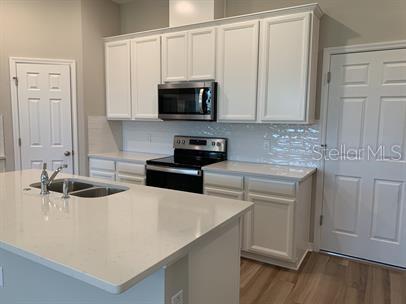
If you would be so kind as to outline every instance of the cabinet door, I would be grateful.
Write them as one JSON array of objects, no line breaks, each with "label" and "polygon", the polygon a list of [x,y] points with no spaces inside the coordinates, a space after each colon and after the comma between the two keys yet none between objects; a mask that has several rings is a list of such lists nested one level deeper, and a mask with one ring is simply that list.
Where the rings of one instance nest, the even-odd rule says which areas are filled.
[{"label": "cabinet door", "polygon": [[310,42],[310,29],[311,13],[301,13],[285,16],[268,18],[261,21],[260,61],[259,66],[259,92],[260,120],[264,122],[305,122],[307,113],[308,85]]},{"label": "cabinet door", "polygon": [[107,117],[110,119],[127,119],[131,118],[131,87],[130,56],[130,42],[127,40],[123,41],[106,43],[105,48],[106,81],[106,99]]},{"label": "cabinet door", "polygon": [[261,255],[290,261],[294,261],[293,241],[294,243],[294,210],[295,200],[291,199],[274,196],[267,196],[248,193],[247,200],[254,203],[254,208],[245,216],[244,223],[244,249]]},{"label": "cabinet door", "polygon": [[167,82],[174,81],[183,81],[187,80],[187,46],[188,48],[187,39],[187,32],[180,32],[176,33],[166,34],[162,36],[162,77],[163,81]]},{"label": "cabinet door", "polygon": [[89,176],[92,177],[101,179],[111,181],[115,181],[115,174],[116,173],[112,172],[105,171],[93,170],[94,169],[90,170]]},{"label": "cabinet door", "polygon": [[188,34],[188,80],[215,80],[215,58],[216,42],[215,38],[216,34],[215,28],[208,28],[204,29],[200,29],[191,31]]},{"label": "cabinet door", "polygon": [[217,79],[219,84],[218,89],[218,107],[219,111],[218,118],[219,121],[224,121],[243,122],[256,120],[257,82],[259,25],[259,20],[240,23],[222,26],[219,29],[218,42],[219,46],[218,51],[218,68]]},{"label": "cabinet door", "polygon": [[161,39],[159,35],[150,37],[135,39],[131,41],[131,70],[132,92],[132,118],[140,120],[158,120],[158,85],[161,81]]},{"label": "cabinet door", "polygon": [[145,185],[145,181],[147,179],[143,176],[139,176],[124,174],[117,174],[117,181],[128,183],[141,185]]},{"label": "cabinet door", "polygon": [[231,199],[243,200],[244,198],[244,192],[242,191],[237,191],[226,189],[215,188],[209,187],[205,187],[204,190],[204,194],[211,196],[213,196]]}]

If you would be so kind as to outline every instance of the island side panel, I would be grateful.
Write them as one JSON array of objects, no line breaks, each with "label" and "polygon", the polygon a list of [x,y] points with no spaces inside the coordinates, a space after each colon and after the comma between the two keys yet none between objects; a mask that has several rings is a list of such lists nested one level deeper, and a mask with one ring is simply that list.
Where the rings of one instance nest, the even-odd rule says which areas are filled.
[{"label": "island side panel", "polygon": [[208,239],[199,246],[193,248],[189,255],[189,304],[239,304],[240,276],[240,219],[236,219],[225,227],[211,239]]},{"label": "island side panel", "polygon": [[164,304],[165,270],[160,270],[151,275],[122,294],[115,295],[60,273],[16,255],[0,249],[0,267],[3,267],[4,281],[4,287],[0,289],[0,303],[14,304],[19,303],[40,303],[44,304],[49,303],[55,304],[59,303],[80,304],[140,304],[151,303]]}]

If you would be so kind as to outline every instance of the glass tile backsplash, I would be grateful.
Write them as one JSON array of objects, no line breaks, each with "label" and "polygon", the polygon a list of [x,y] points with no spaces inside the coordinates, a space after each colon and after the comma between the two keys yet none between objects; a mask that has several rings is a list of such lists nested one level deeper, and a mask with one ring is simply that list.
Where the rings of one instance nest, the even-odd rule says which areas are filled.
[{"label": "glass tile backsplash", "polygon": [[203,122],[133,122],[123,122],[123,151],[146,152],[169,154],[173,153],[173,135],[207,136],[212,137],[224,137],[228,139],[228,159],[233,160],[288,165],[314,167],[318,166],[317,156],[314,147],[319,147],[320,141],[319,124],[305,125],[265,124],[238,124]]}]

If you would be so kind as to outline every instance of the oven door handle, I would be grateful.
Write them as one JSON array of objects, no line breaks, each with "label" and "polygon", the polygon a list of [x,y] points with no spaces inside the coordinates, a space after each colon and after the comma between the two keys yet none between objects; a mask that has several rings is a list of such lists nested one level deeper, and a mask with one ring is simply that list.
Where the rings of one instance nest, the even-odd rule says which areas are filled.
[{"label": "oven door handle", "polygon": [[163,172],[171,173],[188,175],[195,176],[201,176],[203,171],[195,169],[179,168],[166,167],[160,166],[150,165],[146,165],[146,170],[156,171]]}]

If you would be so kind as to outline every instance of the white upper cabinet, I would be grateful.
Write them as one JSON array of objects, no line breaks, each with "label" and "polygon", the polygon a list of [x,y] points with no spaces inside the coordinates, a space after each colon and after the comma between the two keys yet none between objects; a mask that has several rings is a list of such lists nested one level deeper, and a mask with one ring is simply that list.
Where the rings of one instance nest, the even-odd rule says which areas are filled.
[{"label": "white upper cabinet", "polygon": [[216,29],[211,27],[183,32],[166,34],[162,35],[163,42],[162,49],[162,78],[164,82],[176,81],[199,80],[215,80],[215,60],[216,38]]},{"label": "white upper cabinet", "polygon": [[123,41],[113,42],[106,43],[105,48],[106,80],[106,99],[107,117],[110,119],[131,119],[131,83],[130,60],[130,43],[127,39]]},{"label": "white upper cabinet", "polygon": [[186,81],[188,77],[187,76],[188,69],[187,68],[187,55],[188,53],[187,32],[179,32],[175,33],[166,34],[162,35],[162,78],[164,82],[177,81]]},{"label": "white upper cabinet", "polygon": [[211,80],[215,79],[215,66],[216,36],[216,32],[215,28],[202,28],[204,29],[193,30],[188,33],[188,80]]},{"label": "white upper cabinet", "polygon": [[135,39],[131,41],[131,71],[132,93],[132,115],[133,119],[142,120],[158,120],[158,85],[161,81],[161,39],[159,35],[157,36],[151,36]]},{"label": "white upper cabinet", "polygon": [[217,80],[219,84],[218,89],[218,120],[221,121],[239,122],[256,121],[257,87],[258,57],[259,20],[230,24],[219,27],[218,32],[218,49]]},{"label": "white upper cabinet", "polygon": [[259,121],[264,122],[276,122],[303,123],[310,122],[313,118],[315,97],[314,86],[309,85],[315,81],[315,62],[317,60],[317,47],[312,42],[312,38],[318,38],[318,22],[312,24],[312,13],[299,13],[291,15],[267,18],[260,21],[261,25],[258,100],[259,110]]}]

